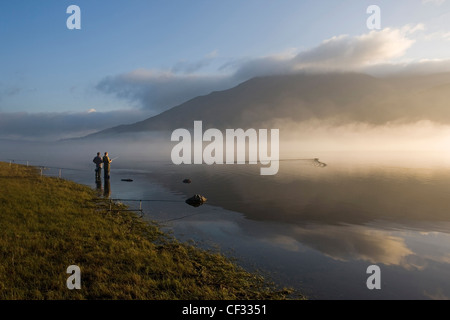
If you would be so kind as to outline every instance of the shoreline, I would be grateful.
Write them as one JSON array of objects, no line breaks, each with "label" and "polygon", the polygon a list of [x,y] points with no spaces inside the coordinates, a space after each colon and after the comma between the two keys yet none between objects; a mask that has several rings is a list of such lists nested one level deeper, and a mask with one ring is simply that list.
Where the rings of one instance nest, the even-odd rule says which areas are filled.
[{"label": "shoreline", "polygon": [[[175,299],[224,300],[274,300],[304,297],[287,288],[280,289],[257,274],[248,272],[221,254],[197,248],[186,243],[182,243],[162,231],[157,225],[141,218],[133,212],[120,211],[126,207],[114,202],[112,210],[108,210],[109,200],[96,197],[94,190],[88,186],[57,178],[39,176],[36,168],[0,163],[0,181],[8,191],[0,195],[0,203],[3,209],[1,214],[9,219],[2,219],[2,229],[6,231],[2,238],[2,267],[10,277],[0,276],[1,298],[6,300],[63,299],[114,299],[171,300]],[[81,290],[69,290],[66,286],[67,277],[71,276],[65,272],[69,265],[79,265],[81,272]]]}]

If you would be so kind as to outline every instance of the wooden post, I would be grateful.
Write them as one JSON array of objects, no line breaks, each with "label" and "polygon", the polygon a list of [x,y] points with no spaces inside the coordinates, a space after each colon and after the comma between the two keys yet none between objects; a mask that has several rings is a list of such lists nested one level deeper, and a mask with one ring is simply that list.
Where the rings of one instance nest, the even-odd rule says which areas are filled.
[{"label": "wooden post", "polygon": [[61,169],[59,169],[59,177],[61,180]]},{"label": "wooden post", "polygon": [[140,200],[140,209],[138,210],[142,211],[142,200]]}]

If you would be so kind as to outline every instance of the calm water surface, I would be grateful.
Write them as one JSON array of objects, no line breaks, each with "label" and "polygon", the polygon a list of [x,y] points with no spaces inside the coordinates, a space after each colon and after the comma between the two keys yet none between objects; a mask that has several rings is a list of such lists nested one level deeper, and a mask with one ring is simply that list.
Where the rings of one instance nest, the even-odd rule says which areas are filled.
[{"label": "calm water surface", "polygon": [[[113,198],[157,200],[143,203],[145,218],[159,222],[181,240],[194,240],[199,246],[218,249],[235,258],[246,268],[260,270],[277,283],[299,289],[313,299],[449,299],[450,295],[450,165],[449,159],[414,161],[407,157],[388,161],[341,156],[320,158],[328,165],[323,168],[314,166],[310,161],[282,161],[277,176],[259,176],[259,166],[240,165],[218,166],[176,166],[160,162],[141,162],[119,161],[113,164],[111,184],[106,195]],[[88,162],[76,171],[64,170],[65,177],[97,188],[92,167]],[[381,268],[381,290],[369,290],[366,285],[367,267],[374,264]],[[194,194],[201,194],[208,198],[208,203],[196,209],[187,205],[183,201]],[[102,184],[97,191],[103,195],[106,187]],[[181,183],[186,178],[191,178],[192,184]],[[122,182],[122,178],[132,178],[134,182]],[[138,203],[126,202],[135,208]]]}]

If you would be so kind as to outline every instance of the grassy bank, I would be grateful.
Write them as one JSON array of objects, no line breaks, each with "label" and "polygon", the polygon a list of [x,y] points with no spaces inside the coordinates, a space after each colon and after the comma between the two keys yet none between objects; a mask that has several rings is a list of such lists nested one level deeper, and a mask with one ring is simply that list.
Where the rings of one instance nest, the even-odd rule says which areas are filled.
[{"label": "grassy bank", "polygon": [[[64,180],[40,176],[35,168],[0,162],[0,299],[214,299],[285,299],[290,292],[286,290],[276,290],[272,285],[268,285],[260,276],[246,272],[221,255],[204,251],[169,238],[155,225],[147,223],[133,213],[118,211],[120,205],[115,205],[111,212],[107,201],[98,198],[93,190],[88,187]],[[69,290],[65,283],[70,275],[65,272],[69,265],[78,265],[81,270],[81,290]]]}]

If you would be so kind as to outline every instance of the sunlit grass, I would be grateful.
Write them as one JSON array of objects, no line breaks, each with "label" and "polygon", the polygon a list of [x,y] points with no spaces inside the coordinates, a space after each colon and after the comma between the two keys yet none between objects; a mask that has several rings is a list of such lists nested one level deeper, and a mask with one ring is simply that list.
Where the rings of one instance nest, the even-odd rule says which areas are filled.
[{"label": "sunlit grass", "polygon": [[[291,296],[292,290],[278,290],[259,275],[247,272],[222,255],[198,249],[170,238],[159,229],[157,225],[148,223],[133,213],[120,211],[120,205],[115,204],[110,212],[108,202],[97,198],[94,191],[88,187],[57,178],[41,177],[34,168],[0,162],[0,299],[209,299],[284,299]],[[65,284],[69,275],[65,271],[70,264],[81,267],[81,290],[69,290]]]}]

